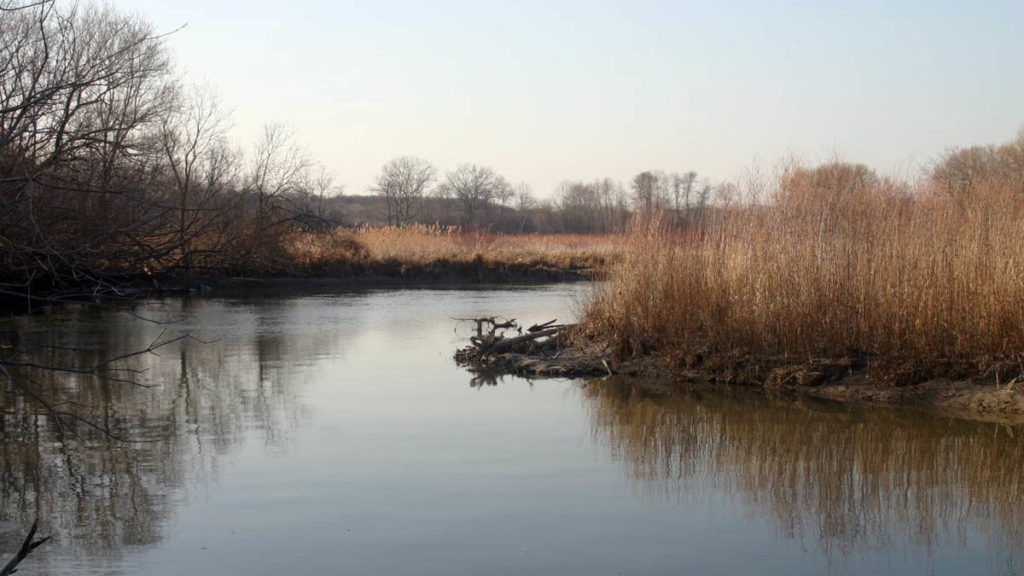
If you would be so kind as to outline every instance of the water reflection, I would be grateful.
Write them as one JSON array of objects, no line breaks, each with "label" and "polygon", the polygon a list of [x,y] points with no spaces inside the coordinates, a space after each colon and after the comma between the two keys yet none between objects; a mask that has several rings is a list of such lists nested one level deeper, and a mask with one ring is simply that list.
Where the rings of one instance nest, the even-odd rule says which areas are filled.
[{"label": "water reflection", "polygon": [[[31,573],[226,573],[481,574],[705,573],[710,565],[727,573],[753,568],[760,573],[822,572],[827,558],[853,557],[851,573],[921,572],[918,560],[891,561],[906,550],[933,549],[940,563],[957,554],[968,563],[993,550],[999,571],[1012,572],[1024,531],[1022,428],[944,419],[904,411],[868,410],[710,390],[657,394],[623,382],[605,381],[578,388],[564,381],[526,382],[484,374],[468,375],[450,362],[451,350],[464,340],[452,332],[453,318],[501,312],[523,318],[565,317],[566,291],[400,291],[266,301],[169,301],[144,303],[134,314],[178,323],[154,324],[127,313],[72,308],[58,314],[0,321],[0,339],[35,351],[35,362],[85,365],[147,346],[157,337],[195,336],[127,362],[150,389],[80,375],[24,374],[56,402],[122,434],[158,442],[118,443],[78,428],[84,439],[61,433],[48,413],[9,389],[0,393],[0,551],[15,546],[35,517],[58,542],[46,545],[22,570]],[[784,559],[752,565],[734,551],[741,545],[750,557]]]},{"label": "water reflection", "polygon": [[770,517],[783,537],[815,540],[822,551],[833,557],[859,549],[908,545],[933,547],[964,544],[980,536],[992,552],[1019,555],[1024,528],[1024,448],[1021,444],[1022,427],[961,421],[900,410],[871,410],[812,401],[775,400],[744,391],[694,390],[661,394],[618,380],[586,385],[582,393],[590,414],[594,439],[622,464],[648,497],[687,498],[714,490],[730,493],[751,514]]},{"label": "water reflection", "polygon": [[[285,325],[309,325],[286,306],[266,307],[217,302],[178,301],[150,303],[133,312],[112,313],[88,307],[73,307],[52,316],[21,318],[8,322],[6,333],[16,335],[20,349],[33,351],[24,361],[61,366],[88,366],[150,345],[155,339],[195,333],[197,339],[187,339],[120,363],[138,382],[156,387],[142,387],[89,375],[63,374],[31,369],[19,369],[14,375],[54,405],[133,442],[120,442],[97,433],[92,427],[65,418],[63,427],[52,414],[11,388],[0,396],[0,518],[27,526],[38,517],[45,534],[54,534],[56,547],[68,547],[73,555],[94,554],[118,555],[125,546],[152,544],[162,540],[164,526],[184,495],[179,488],[217,478],[220,457],[237,449],[245,438],[254,436],[272,450],[283,450],[306,412],[300,391],[310,359],[329,353],[337,356],[338,338],[329,331],[282,330]],[[139,320],[138,315],[159,319],[189,317],[185,322],[161,324]]]}]

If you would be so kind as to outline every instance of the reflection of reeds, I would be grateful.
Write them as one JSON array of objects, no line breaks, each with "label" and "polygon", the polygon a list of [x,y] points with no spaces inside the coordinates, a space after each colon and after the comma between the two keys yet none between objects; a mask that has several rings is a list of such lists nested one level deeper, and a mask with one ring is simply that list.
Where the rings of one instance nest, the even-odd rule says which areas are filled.
[{"label": "reflection of reeds", "polygon": [[952,360],[972,371],[1001,370],[996,376],[1003,383],[1021,373],[1024,347],[1024,204],[1019,178],[982,180],[967,194],[952,196],[922,187],[910,194],[905,187],[863,176],[856,167],[836,163],[811,170],[793,170],[780,176],[776,198],[771,205],[721,206],[709,215],[702,236],[682,238],[660,232],[656,223],[635,234],[622,260],[583,318],[593,333],[625,355],[656,351],[667,354],[738,353],[801,356],[867,355],[895,362],[916,373]]},{"label": "reflection of reeds", "polygon": [[742,391],[694,390],[654,396],[625,383],[606,382],[587,386],[582,393],[590,413],[593,433],[645,488],[672,494],[682,490],[716,489],[739,497],[747,506],[772,517],[785,536],[817,538],[825,553],[844,553],[867,546],[883,545],[900,536],[910,543],[931,546],[962,539],[969,529],[978,528],[998,547],[1020,547],[1024,531],[1024,450],[1019,439],[1024,429],[958,421],[902,411],[867,410],[823,404],[800,405]]}]

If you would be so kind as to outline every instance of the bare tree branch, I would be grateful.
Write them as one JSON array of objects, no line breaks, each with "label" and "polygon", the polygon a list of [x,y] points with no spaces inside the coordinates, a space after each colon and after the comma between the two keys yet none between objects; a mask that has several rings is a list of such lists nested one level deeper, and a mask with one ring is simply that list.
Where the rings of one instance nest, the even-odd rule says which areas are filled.
[{"label": "bare tree branch", "polygon": [[0,576],[8,576],[17,572],[17,567],[30,553],[43,544],[52,538],[49,536],[36,540],[34,539],[36,534],[38,521],[34,523],[19,550],[16,554],[0,571]]}]

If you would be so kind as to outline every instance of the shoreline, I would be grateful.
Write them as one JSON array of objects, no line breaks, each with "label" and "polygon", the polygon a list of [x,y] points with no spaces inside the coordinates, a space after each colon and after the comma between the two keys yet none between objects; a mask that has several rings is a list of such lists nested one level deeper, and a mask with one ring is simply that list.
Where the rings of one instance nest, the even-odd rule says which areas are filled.
[{"label": "shoreline", "polygon": [[218,276],[195,281],[207,287],[207,292],[218,293],[245,293],[266,291],[275,293],[284,290],[308,291],[321,289],[406,288],[420,288],[489,285],[538,285],[592,280],[597,272],[590,268],[560,267],[538,264],[472,262],[442,262],[422,265],[396,264],[392,266],[371,268],[346,274],[305,274],[230,276]]},{"label": "shoreline", "polygon": [[466,261],[441,260],[424,264],[412,264],[395,261],[385,261],[343,270],[311,270],[270,273],[233,274],[227,273],[194,274],[188,278],[121,276],[108,280],[101,291],[87,286],[59,291],[33,290],[30,295],[0,294],[0,312],[13,313],[48,304],[103,299],[128,302],[140,299],[188,295],[242,296],[358,289],[391,288],[426,288],[472,286],[510,286],[541,285],[594,280],[601,272],[596,268],[576,265],[560,266],[545,262],[494,262],[478,259]]},{"label": "shoreline", "polygon": [[997,383],[996,379],[980,376],[935,376],[912,381],[894,382],[871,373],[871,365],[861,360],[819,358],[800,362],[777,358],[734,358],[724,355],[703,360],[699,366],[687,367],[667,358],[649,356],[614,362],[610,355],[569,346],[553,354],[513,352],[489,355],[467,355],[468,349],[459,350],[456,357],[457,362],[482,378],[493,380],[502,375],[514,375],[529,378],[573,378],[591,381],[611,378],[625,379],[650,392],[667,393],[696,386],[723,389],[743,389],[786,396],[810,398],[859,405],[920,409],[959,418],[1024,423],[1024,382]]}]

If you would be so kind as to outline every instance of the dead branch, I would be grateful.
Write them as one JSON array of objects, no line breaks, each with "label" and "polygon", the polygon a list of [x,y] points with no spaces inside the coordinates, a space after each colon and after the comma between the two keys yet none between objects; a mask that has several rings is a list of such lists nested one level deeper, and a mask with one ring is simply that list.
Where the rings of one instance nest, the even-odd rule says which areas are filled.
[{"label": "dead branch", "polygon": [[[557,319],[529,326],[525,333],[514,319],[501,321],[494,317],[485,317],[481,318],[465,318],[455,319],[461,322],[473,322],[476,327],[476,335],[469,338],[470,346],[456,352],[456,361],[465,364],[475,363],[486,357],[513,352],[550,353],[557,351],[561,335],[571,325],[557,325]],[[507,335],[509,331],[514,331],[516,335],[511,337]]]},{"label": "dead branch", "polygon": [[495,354],[510,350],[521,344],[529,342],[533,342],[545,337],[556,335],[561,331],[561,328],[550,328],[552,329],[538,331],[515,337],[502,339],[495,342],[488,348],[481,351],[485,354]]},{"label": "dead branch", "polygon": [[50,540],[50,536],[45,537],[38,540],[34,540],[37,529],[37,520],[33,524],[28,534],[18,552],[0,571],[0,576],[8,576],[17,572],[17,566],[33,551],[44,543]]},{"label": "dead branch", "polygon": [[481,339],[484,335],[484,327],[489,326],[487,333],[490,336],[496,336],[499,330],[513,329],[521,332],[521,330],[516,322],[516,319],[501,319],[498,317],[484,317],[480,318],[452,318],[459,322],[470,322],[475,324],[476,328],[476,337]]},{"label": "dead branch", "polygon": [[535,324],[530,326],[527,330],[529,332],[535,332],[543,330],[554,326],[558,319],[553,319],[549,321],[541,324]]}]

